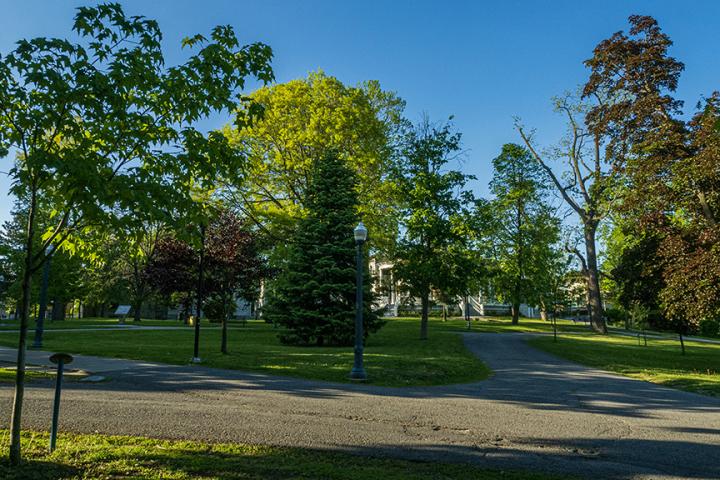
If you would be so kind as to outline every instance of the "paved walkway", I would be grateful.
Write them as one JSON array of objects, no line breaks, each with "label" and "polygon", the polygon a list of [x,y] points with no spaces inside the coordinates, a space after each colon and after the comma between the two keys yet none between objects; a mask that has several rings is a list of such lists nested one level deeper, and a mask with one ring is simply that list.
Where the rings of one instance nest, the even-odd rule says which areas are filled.
[{"label": "paved walkway", "polygon": [[[70,370],[79,370],[90,373],[103,372],[126,371],[133,371],[145,368],[161,368],[162,365],[147,362],[80,355],[73,354],[73,362],[66,367]],[[26,352],[26,364],[56,368],[49,359],[52,352],[28,349]],[[12,348],[0,346],[0,363],[10,363],[15,364],[17,359],[17,348]]]},{"label": "paved walkway", "polygon": [[[466,334],[466,345],[493,368],[495,375],[484,382],[454,386],[398,389],[358,385],[343,385],[205,368],[139,364],[111,373],[112,381],[92,385],[69,383],[64,393],[60,427],[67,430],[296,446],[417,459],[467,462],[490,468],[516,468],[574,474],[595,479],[720,479],[720,399],[695,395],[579,366],[533,349],[525,343],[526,334]],[[47,429],[50,419],[52,384],[32,383],[27,393],[26,427]],[[0,426],[7,426],[13,386],[0,384]]]}]

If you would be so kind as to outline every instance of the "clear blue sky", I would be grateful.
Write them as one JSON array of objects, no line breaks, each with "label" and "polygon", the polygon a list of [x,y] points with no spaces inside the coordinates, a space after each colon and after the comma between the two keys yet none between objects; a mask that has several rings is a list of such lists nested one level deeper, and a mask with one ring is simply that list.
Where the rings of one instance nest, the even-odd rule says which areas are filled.
[{"label": "clear blue sky", "polygon": [[[671,53],[686,64],[677,95],[686,102],[687,113],[702,96],[720,88],[720,1],[511,1],[425,1],[339,0],[231,1],[149,0],[122,2],[127,14],[140,14],[158,20],[164,33],[168,61],[178,60],[179,40],[189,34],[206,33],[216,24],[232,24],[244,42],[261,41],[271,45],[275,53],[274,66],[278,83],[304,76],[310,71],[320,69],[350,84],[377,78],[385,89],[394,91],[407,101],[407,116],[416,121],[424,111],[437,121],[454,114],[456,125],[463,135],[467,157],[463,169],[478,176],[476,190],[483,195],[490,173],[489,163],[505,142],[518,142],[512,120],[514,114],[538,129],[538,141],[547,144],[556,141],[562,130],[562,120],[551,112],[549,98],[582,84],[587,73],[582,64],[598,41],[627,26],[627,16],[634,13],[653,15],[675,43]],[[0,1],[0,54],[10,51],[16,39],[40,36],[69,37],[74,7],[82,3],[69,1]],[[7,219],[11,203],[6,176],[0,174],[0,221]],[[207,129],[222,125],[227,119],[218,116],[207,123]],[[10,160],[0,158],[0,171],[8,171]]]}]

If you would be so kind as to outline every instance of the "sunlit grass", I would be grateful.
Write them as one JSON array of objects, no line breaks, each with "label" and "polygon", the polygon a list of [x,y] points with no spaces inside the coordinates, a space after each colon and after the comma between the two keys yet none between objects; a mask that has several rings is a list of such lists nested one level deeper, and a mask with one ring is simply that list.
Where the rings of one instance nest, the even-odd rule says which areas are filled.
[{"label": "sunlit grass", "polygon": [[52,454],[47,453],[48,435],[44,433],[25,432],[22,439],[25,462],[19,467],[10,467],[7,462],[9,431],[0,429],[0,478],[7,480],[35,479],[40,480],[65,478],[82,479],[176,479],[309,479],[350,480],[371,479],[396,480],[466,479],[473,480],[547,480],[565,478],[530,472],[487,470],[465,465],[436,462],[418,462],[369,457],[304,449],[242,444],[211,444],[187,441],[171,441],[122,436],[59,434],[57,450]]},{"label": "sunlit grass", "polygon": [[[429,340],[419,340],[419,319],[392,319],[377,333],[369,336],[365,350],[365,364],[370,384],[386,386],[413,386],[463,383],[485,379],[489,374],[487,367],[466,349],[460,336],[443,322],[432,320]],[[244,328],[238,322],[229,333],[229,355],[220,354],[220,331],[204,322],[201,328],[201,356],[204,366],[254,371],[335,382],[349,382],[348,376],[353,362],[353,347],[298,347],[282,345],[278,338],[279,329],[262,322],[251,321]],[[193,352],[193,328],[177,330],[122,330],[61,332],[49,330],[45,334],[45,350],[64,351],[71,353],[141,360],[173,364],[188,364]],[[12,346],[17,342],[17,332],[0,332],[0,344]]]}]

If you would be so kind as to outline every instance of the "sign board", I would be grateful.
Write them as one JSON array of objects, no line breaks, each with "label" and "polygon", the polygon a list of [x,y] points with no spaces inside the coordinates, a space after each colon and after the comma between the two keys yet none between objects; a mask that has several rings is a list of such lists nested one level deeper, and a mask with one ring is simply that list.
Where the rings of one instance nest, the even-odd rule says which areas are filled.
[{"label": "sign board", "polygon": [[113,315],[124,316],[128,315],[131,309],[131,305],[119,305]]}]

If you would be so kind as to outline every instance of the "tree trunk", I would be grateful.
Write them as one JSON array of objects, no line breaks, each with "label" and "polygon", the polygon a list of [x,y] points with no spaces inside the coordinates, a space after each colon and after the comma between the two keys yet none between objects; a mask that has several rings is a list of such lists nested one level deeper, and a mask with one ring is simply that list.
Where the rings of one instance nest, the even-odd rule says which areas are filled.
[{"label": "tree trunk", "polygon": [[447,305],[443,305],[443,322],[446,322],[447,320],[448,314],[448,310]]},{"label": "tree trunk", "polygon": [[679,338],[681,346],[681,349],[682,355],[685,355],[685,348],[683,336],[682,332],[680,333],[679,334]]},{"label": "tree trunk", "polygon": [[142,304],[143,304],[142,300],[136,300],[133,305],[134,315],[133,321],[136,322],[140,322],[141,320],[141,314]]},{"label": "tree trunk", "polygon": [[518,325],[519,323],[519,314],[520,304],[517,302],[513,302],[511,309],[512,319],[512,324],[514,325]]},{"label": "tree trunk", "polygon": [[33,255],[33,244],[35,232],[35,218],[37,199],[37,193],[35,188],[31,188],[31,195],[28,216],[28,222],[25,246],[25,255],[24,268],[21,286],[21,298],[20,329],[17,356],[15,388],[11,424],[11,436],[9,454],[10,465],[17,466],[21,461],[21,425],[24,394],[26,351],[26,343],[30,306],[31,286]]},{"label": "tree trunk", "polygon": [[223,310],[222,323],[221,346],[221,353],[226,354],[228,353],[227,344],[227,333],[228,321],[230,310],[228,305],[228,301],[226,299]]},{"label": "tree trunk", "polygon": [[65,313],[66,303],[60,299],[53,299],[52,321],[63,321],[65,318]]},{"label": "tree trunk", "polygon": [[421,298],[421,319],[420,340],[427,340],[428,336],[428,327],[429,305],[429,293],[424,293]]},{"label": "tree trunk", "polygon": [[227,346],[227,326],[228,320],[226,316],[224,316],[222,320],[222,327],[221,348],[221,353],[226,354],[228,353]]},{"label": "tree trunk", "polygon": [[546,304],[542,299],[540,302],[540,317],[542,321],[547,321],[548,319],[547,308]]},{"label": "tree trunk", "polygon": [[596,222],[584,225],[584,234],[586,249],[586,257],[587,265],[586,272],[588,291],[588,303],[590,307],[590,323],[593,330],[599,333],[606,334],[607,330],[604,319],[602,304],[597,261],[596,243],[595,239],[597,226]]},{"label": "tree trunk", "polygon": [[139,264],[139,260],[135,257],[133,261],[134,302],[133,303],[134,315],[133,322],[141,322],[141,310],[145,293],[145,283],[142,276]]}]

